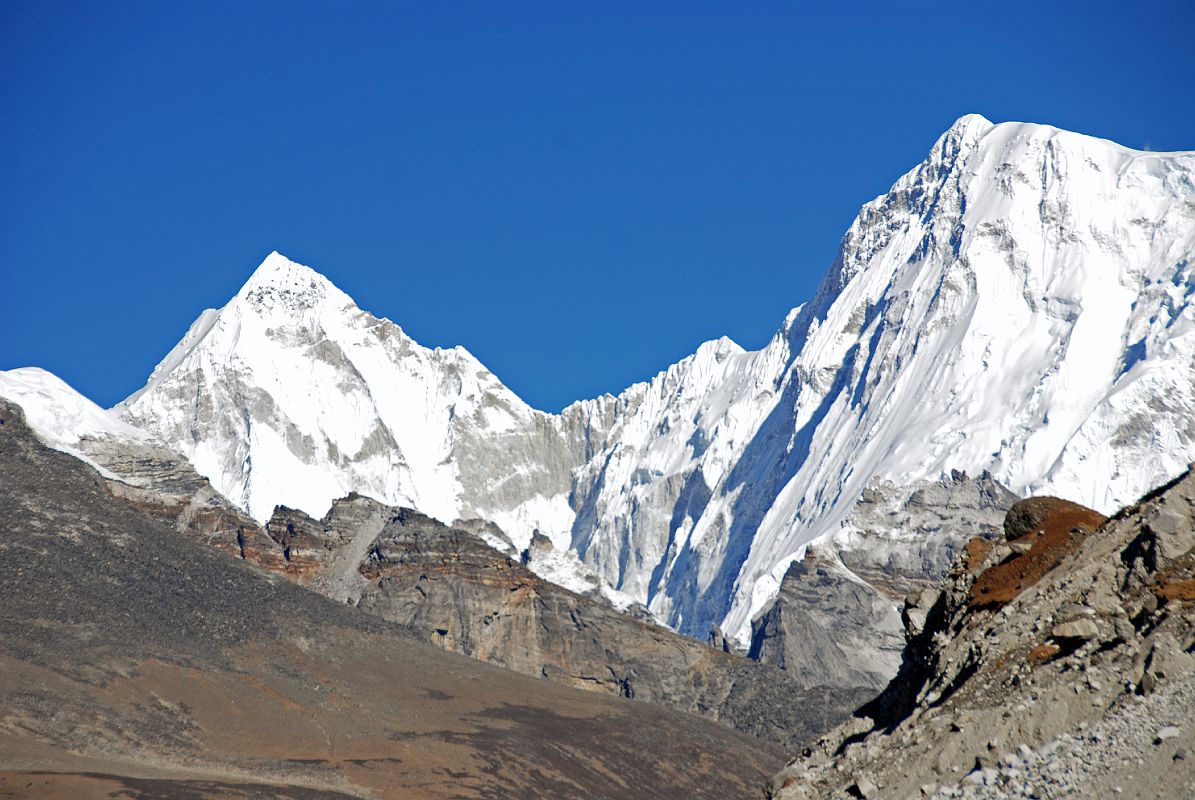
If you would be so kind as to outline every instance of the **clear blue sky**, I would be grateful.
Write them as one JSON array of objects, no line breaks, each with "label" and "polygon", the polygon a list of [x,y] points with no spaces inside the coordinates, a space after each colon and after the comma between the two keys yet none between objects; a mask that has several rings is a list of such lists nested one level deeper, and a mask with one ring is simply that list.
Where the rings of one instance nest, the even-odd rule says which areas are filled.
[{"label": "clear blue sky", "polygon": [[528,402],[548,410],[649,377],[709,338],[727,334],[749,348],[761,347],[790,308],[809,298],[857,209],[922,159],[938,134],[963,113],[1052,124],[1153,149],[1195,149],[1195,3],[613,3],[91,2],[4,2],[0,5],[0,368],[44,366],[105,406],[135,390],[203,308],[223,304],[272,248],[325,273],[369,311],[392,318],[425,346],[464,344]]}]

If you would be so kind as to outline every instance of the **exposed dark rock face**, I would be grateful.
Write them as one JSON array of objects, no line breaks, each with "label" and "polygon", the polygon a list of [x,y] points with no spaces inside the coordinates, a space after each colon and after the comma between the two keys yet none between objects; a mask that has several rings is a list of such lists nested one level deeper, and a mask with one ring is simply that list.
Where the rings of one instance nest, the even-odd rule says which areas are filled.
[{"label": "exposed dark rock face", "polygon": [[[542,579],[466,530],[448,526],[410,509],[388,509],[366,498],[353,497],[335,502],[330,513],[318,522],[290,509],[279,509],[266,527],[277,541],[305,542],[306,552],[324,553],[322,565],[307,580],[315,588],[329,585],[325,574],[348,554],[356,559],[356,582],[345,597],[365,611],[405,626],[436,646],[556,683],[702,714],[787,746],[801,746],[841,719],[872,693],[816,687],[815,683],[800,683],[782,671],[702,644],[661,627],[635,620],[594,599],[573,593]],[[370,534],[369,522],[383,516],[382,529],[366,542],[359,532]],[[348,542],[356,542],[360,558],[349,552]]]},{"label": "exposed dark rock face", "polygon": [[1188,797],[1194,773],[1186,755],[1195,742],[1195,552],[1195,474],[1190,472],[1107,520],[1094,511],[1054,498],[1036,498],[1016,504],[1007,515],[1005,538],[972,540],[963,550],[939,592],[918,598],[906,611],[910,635],[899,673],[881,695],[774,778],[771,795],[787,800],[855,794],[873,798],[908,798],[919,794],[955,797],[1107,797],[1129,792],[1142,797]]},{"label": "exposed dark rock face", "polygon": [[407,630],[259,570],[236,554],[221,553],[174,528],[178,517],[149,511],[109,491],[110,484],[76,458],[44,447],[31,435],[15,405],[0,401],[0,759],[0,793],[18,796],[111,796],[115,793],[177,797],[410,798],[718,798],[752,795],[782,756],[770,745],[699,717],[536,680],[436,649],[412,638]]},{"label": "exposed dark rock face", "polygon": [[390,511],[387,507],[370,498],[352,492],[347,497],[336,500],[322,520],[314,520],[303,512],[279,506],[265,527],[267,535],[281,550],[283,558],[289,563],[286,575],[334,599],[356,604],[364,584],[358,573],[358,567]]},{"label": "exposed dark rock face", "polygon": [[1034,497],[1017,502],[1009,509],[1003,524],[1005,539],[1010,544],[1031,535],[1035,536],[1065,529],[1083,528],[1088,534],[1106,521],[1106,517],[1077,503],[1054,497]]},{"label": "exposed dark rock face", "polygon": [[524,565],[528,565],[536,554],[540,554],[552,551],[554,547],[550,539],[537,531],[533,533],[529,546],[521,555],[521,560]]}]

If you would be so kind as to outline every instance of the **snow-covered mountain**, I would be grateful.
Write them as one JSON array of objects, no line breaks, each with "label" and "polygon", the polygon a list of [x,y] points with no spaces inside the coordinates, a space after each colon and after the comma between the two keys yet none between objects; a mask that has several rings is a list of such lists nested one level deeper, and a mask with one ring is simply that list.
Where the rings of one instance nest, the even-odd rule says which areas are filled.
[{"label": "snow-covered mountain", "polygon": [[224,495],[264,521],[280,503],[321,517],[333,500],[355,490],[388,503],[410,506],[447,521],[473,515],[495,521],[525,547],[533,529],[568,532],[572,515],[568,502],[571,469],[582,457],[582,435],[574,435],[555,417],[529,408],[464,349],[426,349],[407,337],[398,325],[359,310],[350,298],[316,272],[273,252],[225,308],[203,312],[184,338],[155,370],[146,386],[117,407],[125,421],[155,432],[167,445],[186,455]]},{"label": "snow-covered mountain", "polygon": [[813,539],[851,536],[850,512],[865,489],[882,482],[887,494],[962,470],[976,476],[985,470],[1016,493],[1049,492],[1108,511],[1177,473],[1195,456],[1195,281],[1195,154],[1139,152],[1054,128],[966,116],[940,138],[924,161],[862,210],[843,240],[839,257],[812,300],[791,313],[765,349],[748,353],[727,339],[703,344],[694,355],[618,395],[583,401],[554,416],[529,408],[465,350],[423,349],[393,323],[370,316],[316,272],[272,253],[224,309],[205,311],[141,390],[118,407],[125,422],[144,428],[187,457],[223,493],[261,520],[280,502],[322,516],[332,499],[353,490],[447,520],[475,516],[494,521],[522,548],[537,529],[678,630],[703,636],[713,622],[743,643],[752,618],[774,593],[790,561]]},{"label": "snow-covered mountain", "polygon": [[[640,449],[643,470],[629,465],[599,495],[631,517],[599,522],[577,536],[605,575],[626,581],[639,564],[609,556],[628,550],[668,553],[649,576],[656,615],[693,634],[719,617],[728,633],[743,638],[750,620],[774,593],[789,561],[814,539],[843,532],[847,515],[867,486],[880,480],[906,485],[963,470],[975,475],[987,470],[1016,493],[1050,492],[1108,511],[1181,471],[1195,454],[1195,311],[1189,303],[1195,259],[1195,154],[1144,153],[1042,125],[991,122],[967,115],[940,138],[926,160],[863,210],[845,235],[838,258],[814,298],[789,320],[766,350],[745,356],[753,365],[694,400],[684,387],[669,409],[697,408],[679,422],[694,429],[685,462],[654,477],[650,452]],[[684,486],[665,526],[652,506],[634,501],[668,484]],[[747,417],[728,452],[703,447]],[[686,432],[673,429],[662,435],[678,441]]]}]

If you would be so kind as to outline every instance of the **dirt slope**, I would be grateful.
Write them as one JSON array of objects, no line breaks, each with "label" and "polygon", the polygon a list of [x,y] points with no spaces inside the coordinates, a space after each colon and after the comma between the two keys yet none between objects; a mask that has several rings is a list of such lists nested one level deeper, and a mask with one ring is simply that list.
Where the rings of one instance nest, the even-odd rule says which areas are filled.
[{"label": "dirt slope", "polygon": [[0,796],[138,797],[667,798],[754,796],[783,756],[767,744],[690,715],[559,686],[473,661],[414,640],[399,627],[265,573],[175,531],[169,523],[112,496],[99,476],[74,458],[45,448],[31,436],[15,406],[0,402],[0,773]]}]

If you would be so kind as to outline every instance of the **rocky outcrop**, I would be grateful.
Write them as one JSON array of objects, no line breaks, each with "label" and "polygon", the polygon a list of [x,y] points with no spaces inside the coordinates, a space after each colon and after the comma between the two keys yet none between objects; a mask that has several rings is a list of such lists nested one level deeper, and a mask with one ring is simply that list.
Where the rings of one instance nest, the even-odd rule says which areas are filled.
[{"label": "rocky outcrop", "polygon": [[904,644],[904,631],[894,598],[863,581],[846,569],[832,551],[824,556],[810,548],[803,561],[794,562],[785,576],[776,600],[768,612],[754,621],[750,658],[778,666],[801,685],[822,684],[843,687],[863,687],[878,693],[897,671]]},{"label": "rocky outcrop", "polygon": [[262,527],[216,492],[208,483],[183,464],[169,461],[142,462],[136,483],[131,482],[129,473],[119,472],[119,478],[105,480],[106,490],[113,496],[149,515],[160,518],[182,533],[215,548],[273,572],[282,573],[298,578],[302,572],[301,564],[291,564],[278,544],[270,539]]},{"label": "rocky outcrop", "polygon": [[834,541],[841,561],[853,573],[877,588],[899,596],[939,585],[964,543],[977,536],[993,540],[1001,534],[1006,513],[1020,498],[985,471],[974,478],[958,470],[938,480],[917,482],[907,487],[887,481],[875,481],[865,490]]},{"label": "rocky outcrop", "polygon": [[999,534],[1006,512],[1018,498],[985,472],[975,479],[957,471],[945,478],[904,487],[885,481],[875,482],[864,491],[838,537],[806,551],[805,559],[792,563],[769,610],[753,621],[750,657],[781,667],[801,683],[866,688],[879,692],[898,671],[905,642],[901,602],[914,624],[924,620],[928,598],[966,542],[973,537],[993,538]]},{"label": "rocky outcrop", "polygon": [[[441,648],[561,684],[705,715],[758,736],[790,746],[806,744],[873,693],[804,683],[774,667],[757,663],[618,612],[600,599],[577,594],[536,576],[521,563],[490,545],[476,533],[444,524],[410,509],[389,509],[367,498],[351,497],[336,501],[326,518],[319,522],[291,509],[279,508],[267,525],[271,537],[322,559],[306,580],[316,590],[328,585],[326,574],[352,556],[350,542],[358,541],[357,581],[343,598],[369,613],[400,624]],[[385,520],[366,545],[360,533],[381,512]]]},{"label": "rocky outcrop", "polygon": [[1011,601],[1053,569],[1080,546],[1083,540],[1107,520],[1103,515],[1072,502],[1052,497],[1040,497],[1019,502],[1011,508],[1005,522],[1005,543],[998,545],[988,559],[997,562],[977,577],[970,590],[969,604],[974,607],[999,608]]},{"label": "rocky outcrop", "polygon": [[788,800],[849,794],[870,798],[1070,796],[1107,797],[1130,791],[1142,797],[1177,797],[1189,794],[1195,729],[1190,722],[1195,703],[1195,514],[1195,474],[1189,472],[1106,521],[1096,512],[1050,497],[1017,503],[1007,516],[1006,535],[995,542],[978,538],[967,544],[937,596],[919,599],[916,614],[906,613],[910,635],[899,674],[880,696],[774,777],[770,796]]}]

